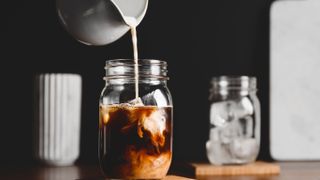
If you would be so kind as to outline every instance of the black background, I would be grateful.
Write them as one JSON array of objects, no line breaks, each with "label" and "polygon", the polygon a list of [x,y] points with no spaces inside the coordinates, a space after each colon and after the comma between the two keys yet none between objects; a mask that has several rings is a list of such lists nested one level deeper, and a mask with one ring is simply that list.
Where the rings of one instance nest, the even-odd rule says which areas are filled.
[{"label": "black background", "polygon": [[[198,0],[150,0],[148,11],[144,19],[138,28],[139,54],[141,58],[150,58],[168,61],[170,81],[168,85],[174,99],[174,160],[199,161],[206,161],[205,142],[208,136],[209,108],[208,97],[211,77],[221,75],[249,75],[258,77],[258,95],[261,102],[262,118],[262,141],[259,159],[270,160],[269,153],[269,117],[268,113],[269,93],[269,11],[271,0],[216,0],[212,1]],[[129,33],[113,44],[99,47],[87,46],[76,41],[64,30],[59,21],[56,13],[54,0],[41,0],[23,1],[16,1],[2,2],[1,42],[1,95],[0,154],[0,164],[33,163],[32,152],[33,104],[33,79],[36,74],[46,72],[64,72],[81,74],[83,79],[83,94],[80,162],[87,163],[97,163],[98,121],[98,99],[104,84],[103,78],[105,60],[116,58],[132,58],[132,52],[131,41]]]}]

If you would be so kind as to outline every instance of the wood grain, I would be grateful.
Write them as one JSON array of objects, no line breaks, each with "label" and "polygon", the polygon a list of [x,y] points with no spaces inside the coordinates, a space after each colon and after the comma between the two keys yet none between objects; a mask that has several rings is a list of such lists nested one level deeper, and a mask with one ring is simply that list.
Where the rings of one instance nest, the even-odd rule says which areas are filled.
[{"label": "wood grain", "polygon": [[170,175],[167,176],[167,177],[162,180],[192,180],[192,179],[180,176]]},{"label": "wood grain", "polygon": [[191,163],[189,164],[192,168],[196,176],[201,175],[220,175],[218,176],[227,175],[232,175],[230,176],[237,175],[266,175],[279,174],[280,172],[280,167],[278,164],[259,161],[253,163],[242,165],[228,165],[220,166],[202,163]]}]

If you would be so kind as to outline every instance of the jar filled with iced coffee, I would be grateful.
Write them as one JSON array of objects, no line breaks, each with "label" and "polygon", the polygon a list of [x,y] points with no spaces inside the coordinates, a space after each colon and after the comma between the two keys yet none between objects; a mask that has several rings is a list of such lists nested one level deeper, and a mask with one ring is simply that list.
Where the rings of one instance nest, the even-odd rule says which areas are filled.
[{"label": "jar filled with iced coffee", "polygon": [[243,164],[255,161],[259,151],[260,143],[260,104],[256,94],[257,90],[256,86],[257,82],[255,77],[241,76],[222,76],[212,78],[212,86],[209,99],[211,103],[210,112],[210,135],[206,145],[207,151],[207,156],[210,162],[217,165],[226,164]]},{"label": "jar filled with iced coffee", "polygon": [[99,157],[101,169],[106,177],[112,179],[161,179],[165,177],[171,164],[172,154],[172,100],[171,95],[167,86],[167,63],[163,61],[146,59],[144,60],[139,60],[137,65],[133,60],[110,60],[106,62],[106,75],[105,77],[106,85],[101,94],[100,100],[99,139]]}]

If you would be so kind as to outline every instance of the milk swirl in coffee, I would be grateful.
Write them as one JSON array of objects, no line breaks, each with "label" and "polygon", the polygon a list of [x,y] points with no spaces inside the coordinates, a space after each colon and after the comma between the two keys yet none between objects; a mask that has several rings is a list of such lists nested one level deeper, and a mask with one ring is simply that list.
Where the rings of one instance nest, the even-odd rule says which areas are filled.
[{"label": "milk swirl in coffee", "polygon": [[118,105],[100,106],[100,115],[99,130],[100,128],[99,136],[109,136],[108,138],[100,137],[100,139],[104,139],[104,142],[100,142],[100,161],[102,170],[108,178],[125,179],[162,179],[166,174],[170,166],[172,156],[171,147],[171,115],[172,107],[140,106],[132,106],[122,104]]}]

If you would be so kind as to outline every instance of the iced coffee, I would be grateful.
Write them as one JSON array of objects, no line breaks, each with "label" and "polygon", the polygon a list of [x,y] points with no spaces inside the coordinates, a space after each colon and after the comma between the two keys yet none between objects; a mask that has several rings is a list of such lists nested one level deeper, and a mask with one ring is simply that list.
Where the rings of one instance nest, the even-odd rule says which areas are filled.
[{"label": "iced coffee", "polygon": [[163,107],[125,104],[111,105],[100,105],[99,134],[100,138],[99,147],[99,156],[101,168],[106,177],[114,179],[161,179],[165,177],[170,165],[172,156],[171,142],[172,120],[172,106]]}]

